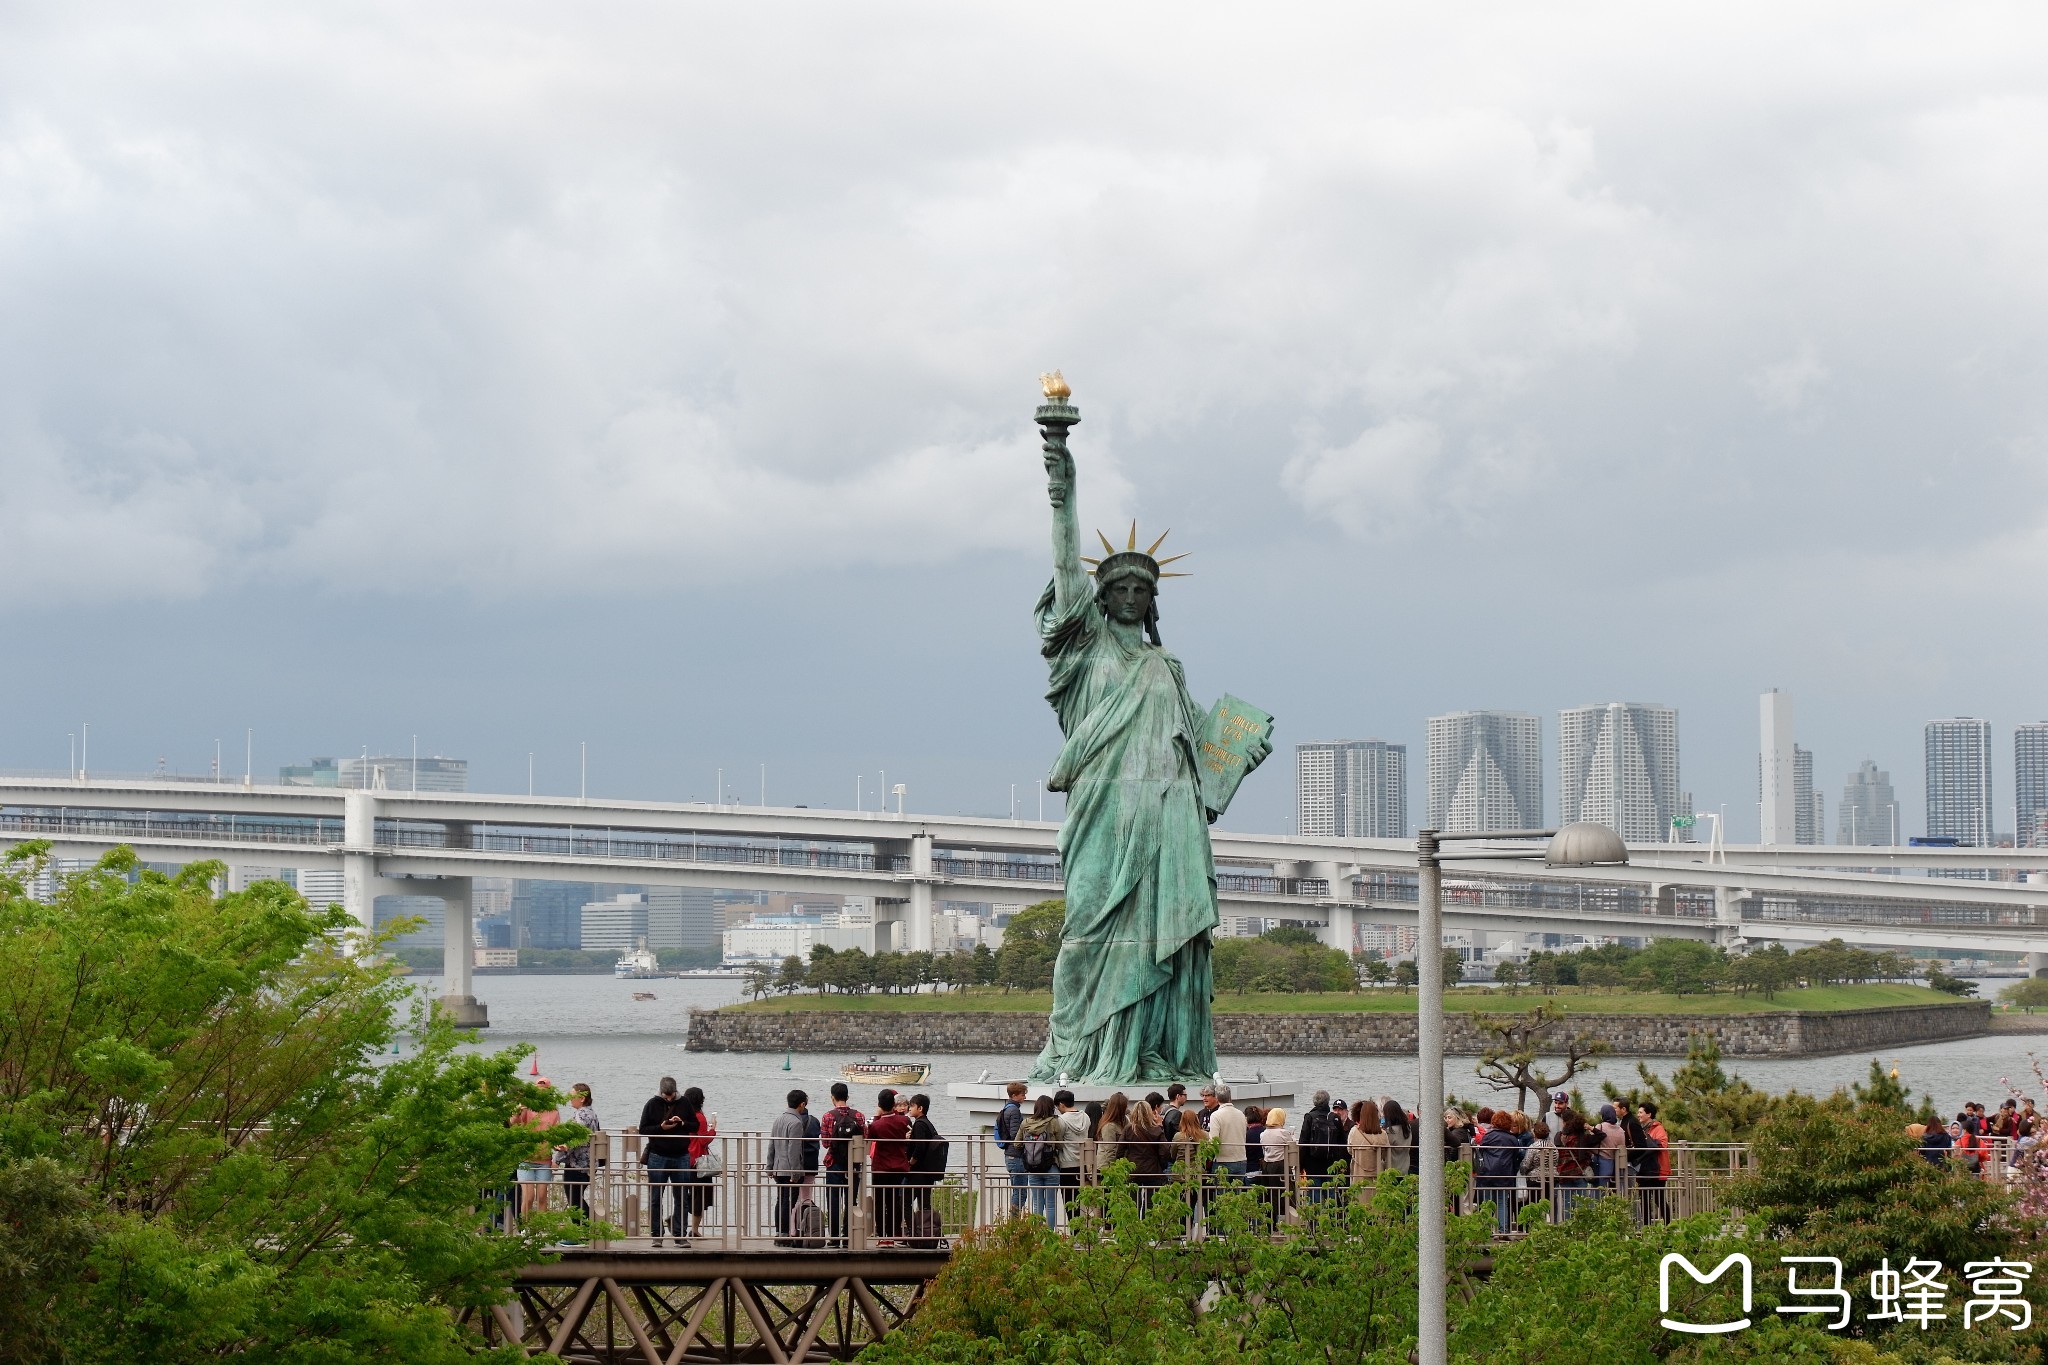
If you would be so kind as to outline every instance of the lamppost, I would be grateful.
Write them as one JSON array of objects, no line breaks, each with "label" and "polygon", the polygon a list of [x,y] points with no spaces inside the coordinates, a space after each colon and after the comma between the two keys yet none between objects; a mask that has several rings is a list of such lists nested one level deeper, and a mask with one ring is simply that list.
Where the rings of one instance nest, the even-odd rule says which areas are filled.
[{"label": "lamppost", "polygon": [[1418,1365],[1448,1365],[1446,1203],[1443,1132],[1444,1097],[1443,928],[1441,843],[1459,841],[1550,840],[1540,855],[1532,848],[1477,849],[1448,859],[1460,863],[1499,860],[1529,861],[1540,857],[1549,867],[1627,864],[1628,851],[1617,833],[1603,825],[1579,822],[1559,829],[1444,833],[1429,828],[1418,833],[1419,927],[1417,950],[1419,1087],[1417,1140],[1418,1168]]}]

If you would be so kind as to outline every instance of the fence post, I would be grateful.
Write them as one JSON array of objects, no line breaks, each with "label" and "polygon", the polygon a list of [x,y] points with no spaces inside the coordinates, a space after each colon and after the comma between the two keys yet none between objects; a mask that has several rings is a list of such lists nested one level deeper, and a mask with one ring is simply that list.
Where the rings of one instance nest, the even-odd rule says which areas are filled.
[{"label": "fence post", "polygon": [[643,1180],[633,1173],[640,1164],[641,1137],[635,1129],[627,1128],[623,1139],[620,1166],[620,1178],[624,1184],[622,1225],[628,1238],[641,1236],[643,1202]]}]

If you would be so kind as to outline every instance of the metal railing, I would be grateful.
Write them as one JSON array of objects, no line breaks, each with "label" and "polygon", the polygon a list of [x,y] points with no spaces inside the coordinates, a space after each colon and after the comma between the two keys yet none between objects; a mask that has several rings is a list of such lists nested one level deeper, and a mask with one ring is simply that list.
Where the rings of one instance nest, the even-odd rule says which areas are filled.
[{"label": "metal railing", "polygon": [[311,819],[302,821],[259,819],[226,814],[92,812],[88,814],[0,811],[0,833],[30,838],[41,835],[92,839],[110,842],[180,840],[310,846],[330,845],[340,840],[342,833],[340,820]]},{"label": "metal railing", "polygon": [[[598,1245],[620,1250],[650,1250],[660,1243],[707,1251],[931,1249],[969,1232],[1036,1211],[1057,1227],[1066,1226],[1078,1188],[1099,1183],[1099,1144],[1085,1143],[1081,1168],[1028,1178],[1011,1172],[990,1134],[949,1137],[944,1171],[909,1171],[913,1142],[852,1139],[845,1172],[825,1168],[782,1179],[769,1166],[769,1135],[749,1132],[699,1139],[703,1157],[686,1169],[645,1160],[645,1136],[629,1131],[592,1135],[589,1168],[579,1172],[557,1165],[547,1181],[510,1182],[495,1197],[495,1216],[507,1227],[527,1212],[575,1207],[621,1234]],[[1624,1159],[1614,1176],[1559,1172],[1555,1148],[1534,1148],[1529,1170],[1501,1181],[1476,1176],[1452,1203],[1456,1213],[1495,1210],[1504,1236],[1519,1235],[1521,1210],[1542,1200],[1549,1223],[1563,1223],[1580,1202],[1615,1195],[1628,1199],[1639,1224],[1723,1209],[1730,1180],[1754,1169],[1747,1145],[1673,1143],[1668,1151],[1669,1175],[1640,1178]],[[1338,1171],[1321,1178],[1303,1174],[1298,1146],[1289,1143],[1284,1160],[1267,1170],[1255,1159],[1244,1176],[1168,1166],[1167,1175],[1133,1178],[1140,1200],[1160,1186],[1178,1189],[1191,1210],[1187,1235],[1199,1236],[1207,1199],[1228,1179],[1269,1199],[1278,1235],[1316,1198],[1357,1197],[1366,1184]],[[2008,1152],[1986,1163],[1986,1178],[2003,1180]]]}]

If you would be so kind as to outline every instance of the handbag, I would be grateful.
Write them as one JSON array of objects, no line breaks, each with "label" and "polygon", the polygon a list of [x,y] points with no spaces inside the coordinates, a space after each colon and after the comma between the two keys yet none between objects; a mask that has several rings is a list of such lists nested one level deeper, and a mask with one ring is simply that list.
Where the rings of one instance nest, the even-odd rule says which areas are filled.
[{"label": "handbag", "polygon": [[723,1173],[724,1164],[721,1156],[715,1151],[706,1153],[693,1164],[697,1175],[704,1177],[714,1177]]}]

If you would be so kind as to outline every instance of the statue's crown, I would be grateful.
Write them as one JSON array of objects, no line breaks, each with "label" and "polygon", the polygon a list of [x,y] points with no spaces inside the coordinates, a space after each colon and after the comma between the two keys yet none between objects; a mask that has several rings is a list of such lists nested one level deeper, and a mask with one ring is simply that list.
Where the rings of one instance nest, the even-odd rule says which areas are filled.
[{"label": "statue's crown", "polygon": [[1182,573],[1164,571],[1163,567],[1187,556],[1183,553],[1156,560],[1154,554],[1170,533],[1170,528],[1142,551],[1136,548],[1137,530],[1135,519],[1131,525],[1126,547],[1119,551],[1099,529],[1098,536],[1105,550],[1105,557],[1099,559],[1083,556],[1083,562],[1094,566],[1090,571],[1101,581],[1107,581],[1125,570],[1137,570],[1145,573],[1155,580],[1166,577],[1189,576]]}]

